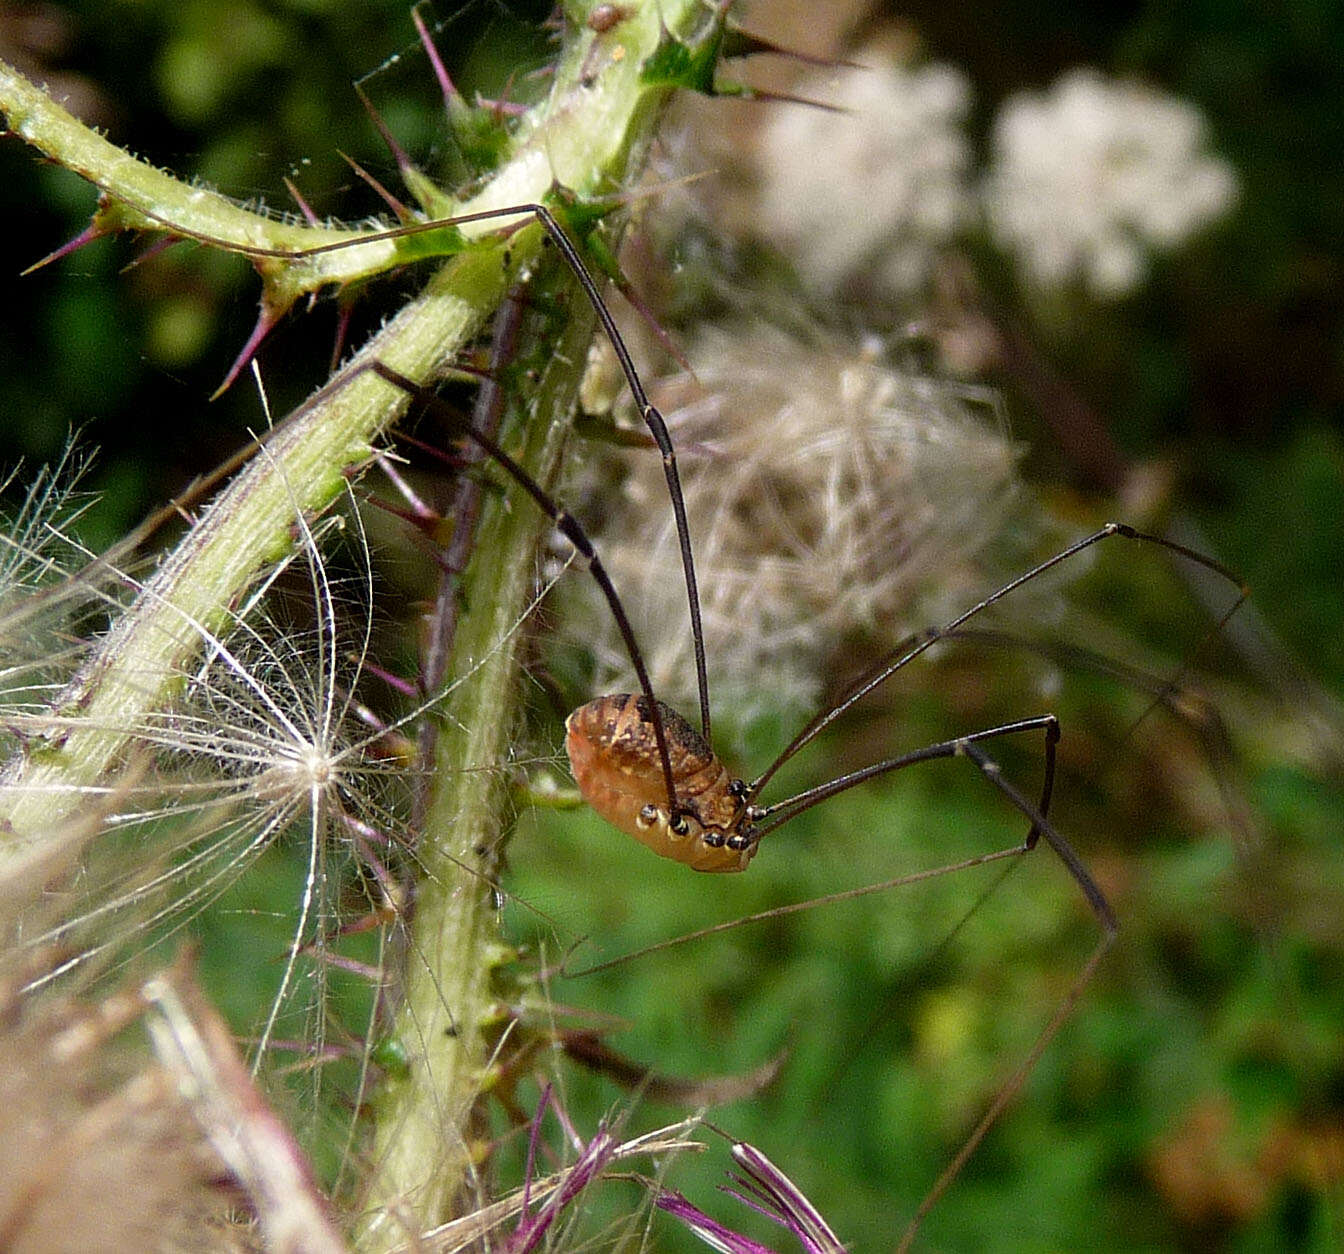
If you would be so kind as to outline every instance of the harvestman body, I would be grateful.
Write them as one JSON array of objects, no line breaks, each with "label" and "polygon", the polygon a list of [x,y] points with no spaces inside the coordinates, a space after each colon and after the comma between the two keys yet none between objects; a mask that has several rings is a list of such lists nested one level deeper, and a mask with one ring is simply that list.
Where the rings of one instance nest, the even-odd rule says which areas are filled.
[{"label": "harvestman body", "polygon": [[[605,820],[659,854],[685,864],[700,872],[744,871],[758,847],[755,808],[746,803],[747,785],[730,773],[701,735],[677,712],[660,701],[652,708],[645,696],[625,693],[600,697],[573,711],[566,721],[566,749],[577,785],[591,807]],[[665,731],[676,798],[676,815],[669,814],[655,731],[654,707]]]}]

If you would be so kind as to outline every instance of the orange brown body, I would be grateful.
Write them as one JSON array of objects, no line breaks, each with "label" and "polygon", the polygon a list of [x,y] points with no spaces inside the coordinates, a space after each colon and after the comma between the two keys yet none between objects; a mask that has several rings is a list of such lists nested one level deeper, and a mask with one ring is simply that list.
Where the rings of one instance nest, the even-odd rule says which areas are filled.
[{"label": "orange brown body", "polygon": [[677,814],[669,816],[667,790],[648,698],[641,695],[617,694],[598,698],[574,711],[566,721],[566,748],[575,780],[589,805],[607,821],[659,854],[705,872],[743,871],[756,850],[756,841],[750,837],[740,781],[735,779],[699,733],[680,714],[660,701],[656,703],[665,733],[676,796]]}]

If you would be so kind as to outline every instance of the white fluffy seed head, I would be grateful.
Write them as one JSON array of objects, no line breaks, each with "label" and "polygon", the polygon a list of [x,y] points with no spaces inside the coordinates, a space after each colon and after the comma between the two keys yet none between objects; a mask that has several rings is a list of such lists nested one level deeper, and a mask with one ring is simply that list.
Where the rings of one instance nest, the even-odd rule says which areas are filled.
[{"label": "white fluffy seed head", "polygon": [[[716,711],[734,710],[744,722],[766,711],[796,712],[812,707],[833,678],[836,651],[857,637],[893,646],[902,634],[927,625],[979,584],[973,558],[996,534],[1016,488],[1014,448],[991,415],[951,387],[827,347],[808,346],[771,329],[740,337],[710,335],[695,347],[698,386],[685,379],[671,389],[685,398],[665,411],[679,458],[693,538]],[[630,607],[658,694],[684,710],[694,707],[694,664],[677,543],[659,459],[641,449],[630,456],[624,496],[609,509],[600,542],[604,559]],[[605,627],[594,633],[603,643],[602,691],[619,690],[634,681],[616,633]]]},{"label": "white fluffy seed head", "polygon": [[[36,948],[58,944],[68,956],[53,979],[141,958],[148,946],[162,943],[229,889],[256,859],[277,846],[293,871],[292,928],[278,930],[275,994],[267,1021],[255,1027],[259,1055],[275,1039],[324,1039],[330,941],[351,916],[350,886],[376,882],[375,864],[401,833],[406,806],[397,772],[376,753],[381,733],[362,722],[355,702],[370,631],[368,575],[337,579],[321,546],[336,524],[297,521],[302,544],[289,560],[268,571],[218,628],[182,616],[182,636],[199,640],[198,653],[183,668],[171,706],[142,716],[127,737],[125,784],[80,789],[76,804],[99,815],[109,830],[88,850],[76,874],[62,881],[66,907],[58,925],[30,927],[27,943]],[[52,737],[62,731],[54,715],[48,714]]]}]

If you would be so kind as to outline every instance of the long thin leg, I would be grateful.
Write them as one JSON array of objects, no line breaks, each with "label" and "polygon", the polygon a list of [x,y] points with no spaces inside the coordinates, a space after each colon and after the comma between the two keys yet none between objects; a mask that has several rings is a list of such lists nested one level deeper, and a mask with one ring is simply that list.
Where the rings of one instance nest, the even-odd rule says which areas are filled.
[{"label": "long thin leg", "polygon": [[[1058,739],[1058,724],[1052,715],[1039,720],[1028,720],[951,742],[951,752],[908,756],[911,761],[926,760],[931,756],[959,756],[967,758],[1031,823],[1027,848],[1043,835],[1078,884],[1100,924],[1101,934],[1090,956],[1024,1058],[1002,1086],[969,1136],[927,1193],[906,1228],[897,1249],[899,1253],[909,1249],[925,1216],[936,1205],[1008,1105],[1013,1101],[1040,1058],[1071,1013],[1117,935],[1118,925],[1111,906],[1071,845],[1045,816],[1053,773],[1054,747]],[[1033,723],[1046,727],[1049,763],[1043,805],[1035,805],[1002,775],[1000,767],[976,743],[992,736],[1024,729]],[[892,763],[905,764],[901,758]]]},{"label": "long thin leg", "polygon": [[[1047,818],[1053,787],[1060,730],[1057,717],[1049,714],[1006,724],[936,744],[855,771],[757,812],[760,820],[766,820],[758,830],[759,838],[804,810],[868,780],[920,762],[964,756],[1029,820],[1030,826],[1022,851],[1030,850],[1042,835],[1077,883],[1100,925],[1101,935],[1091,955],[1020,1064],[1002,1086],[974,1129],[923,1199],[902,1236],[898,1251],[908,1250],[924,1218],[949,1187],[1005,1108],[1011,1103],[1043,1053],[1071,1013],[1117,934],[1117,921],[1108,901],[1074,849]],[[1039,729],[1045,732],[1045,774],[1040,801],[1034,805],[1014,784],[1004,778],[998,763],[982,749],[980,743],[1007,735]]]},{"label": "long thin leg", "polygon": [[677,800],[666,735],[646,666],[627,614],[599,556],[577,520],[545,491],[517,462],[490,437],[475,429],[455,410],[439,399],[431,390],[420,385],[380,361],[375,360],[362,367],[402,390],[435,413],[450,429],[470,439],[499,464],[528,494],[581,556],[607,601],[633,663],[643,692],[649,703],[668,796],[669,814],[674,817],[682,812]]},{"label": "long thin leg", "polygon": [[582,968],[572,969],[568,966],[569,954],[555,969],[556,973],[568,978],[578,978],[625,965],[652,954],[687,945],[707,937],[773,919],[928,881],[976,867],[1021,857],[1025,850],[1021,844],[945,864],[803,901],[772,907],[726,921],[706,926]]},{"label": "long thin leg", "polygon": [[458,225],[489,218],[526,213],[536,218],[575,275],[592,305],[615,352],[642,418],[653,436],[661,454],[678,536],[692,629],[702,730],[705,741],[712,744],[707,672],[699,598],[687,518],[675,453],[665,421],[659,411],[649,400],[621,334],[577,248],[550,210],[538,202],[503,210],[463,216],[450,220]]},{"label": "long thin leg", "polygon": [[[1026,718],[943,741],[864,767],[765,807],[755,807],[756,836],[758,840],[807,809],[867,781],[922,762],[966,755],[974,743],[1040,729],[1045,735],[1045,775],[1041,803],[1027,815],[1046,814],[1051,800],[1056,763],[1056,750],[1060,735],[1058,719],[1052,713]],[[1027,848],[1033,847],[1039,834],[1034,825],[1024,842]]]},{"label": "long thin leg", "polygon": [[1042,1055],[1068,1018],[1115,939],[1115,929],[1105,930],[1081,971],[1022,1061],[1003,1085],[967,1139],[924,1197],[903,1233],[896,1254],[902,1254],[910,1248],[924,1219],[943,1196],[999,1117],[1016,1096]]},{"label": "long thin leg", "polygon": [[1108,902],[1072,847],[1036,807],[1018,789],[1003,777],[1000,768],[976,743],[966,741],[961,753],[1032,822],[1032,832],[1042,834],[1079,884],[1100,924],[1101,934],[1090,956],[1021,1062],[998,1091],[985,1113],[921,1202],[905,1230],[896,1251],[900,1254],[910,1247],[925,1216],[936,1205],[1002,1113],[1015,1098],[1032,1070],[1070,1015],[1116,937],[1118,923]]},{"label": "long thin leg", "polygon": [[1080,645],[1051,640],[1038,640],[997,628],[961,628],[952,637],[984,645],[1030,651],[1043,658],[1072,667],[1089,670],[1150,698],[1148,706],[1130,722],[1125,734],[1126,738],[1156,709],[1165,710],[1197,743],[1222,799],[1228,823],[1234,833],[1238,853],[1243,860],[1253,859],[1264,851],[1265,837],[1248,796],[1234,781],[1242,772],[1227,724],[1207,695],[1183,682],[1181,670],[1172,675],[1153,674]]},{"label": "long thin leg", "polygon": [[840,700],[807,723],[762,775],[751,783],[747,800],[752,801],[783,764],[857,702],[939,641],[951,637],[967,622],[1030,581],[1097,544],[1114,536],[1159,547],[1212,571],[1237,589],[1238,596],[1220,622],[1225,622],[1250,594],[1247,585],[1226,566],[1214,559],[1163,537],[1140,531],[1123,523],[1110,522],[1010,581],[947,623],[909,638],[857,682]]},{"label": "long thin leg", "polygon": [[619,330],[579,252],[550,211],[540,203],[524,206],[533,213],[575,274],[594,308],[613,347],[636,404],[660,451],[678,537],[692,629],[702,734],[707,743],[712,743],[707,671],[698,589],[692,553],[688,522],[675,453],[665,421],[655,406],[650,402]]},{"label": "long thin leg", "polygon": [[[985,753],[975,741],[984,737],[964,738],[958,753],[973,762],[981,772],[1032,823],[1027,846],[1034,845],[1036,836],[1043,836],[1079,885],[1105,932],[1112,937],[1117,929],[1116,919],[1105,897],[1073,848],[1049,821],[1040,807],[1035,805],[1013,784],[1004,778],[998,764]],[[1057,740],[1059,726],[1053,716],[1048,716]]]}]

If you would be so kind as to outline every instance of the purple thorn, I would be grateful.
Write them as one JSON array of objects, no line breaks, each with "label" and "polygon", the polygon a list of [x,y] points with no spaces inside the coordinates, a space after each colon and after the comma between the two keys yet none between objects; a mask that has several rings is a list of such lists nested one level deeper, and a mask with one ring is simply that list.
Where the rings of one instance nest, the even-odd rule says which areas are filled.
[{"label": "purple thorn", "polygon": [[479,353],[475,361],[463,358],[458,359],[447,368],[471,379],[485,381],[497,381],[496,373],[487,366],[478,364],[480,360]]},{"label": "purple thorn", "polygon": [[404,204],[394,196],[372,175],[350,156],[338,150],[339,154],[357,175],[371,187],[387,204],[399,221],[406,222],[414,220],[414,216]]},{"label": "purple thorn", "polygon": [[252,361],[265,338],[278,322],[281,315],[263,300],[257,323],[221,384],[211,396],[210,401],[215,400],[231,387],[242,370]]},{"label": "purple thorn", "polygon": [[436,527],[444,521],[443,514],[424,499],[405,478],[394,464],[390,458],[380,453],[375,453],[374,460],[408,506],[416,523],[426,523]]},{"label": "purple thorn", "polygon": [[791,93],[771,90],[745,85],[734,85],[731,89],[716,93],[720,95],[734,95],[741,99],[774,103],[784,103],[797,104],[827,112],[840,115],[856,112],[851,108]]},{"label": "purple thorn", "polygon": [[478,97],[478,106],[489,108],[498,118],[514,118],[523,116],[528,111],[528,106],[518,103],[514,103],[503,100],[494,100]]},{"label": "purple thorn", "polygon": [[[318,941],[304,947],[305,955],[319,958],[326,966],[343,971],[370,982],[378,982],[384,979],[386,973],[376,966],[346,957],[324,947],[319,948]],[[352,934],[346,931],[337,932],[337,937]],[[324,942],[332,938],[323,938]]]},{"label": "purple thorn", "polygon": [[392,671],[386,671],[366,658],[364,662],[364,669],[373,676],[380,680],[395,692],[401,692],[402,696],[418,696],[422,693],[414,684],[398,675],[392,675]]},{"label": "purple thorn", "polygon": [[432,538],[444,521],[443,517],[435,511],[424,513],[414,507],[402,506],[370,494],[368,503],[384,512],[409,524]]},{"label": "purple thorn", "polygon": [[452,470],[460,470],[470,463],[470,459],[452,454],[428,442],[422,440],[399,430],[396,434],[398,440],[424,452]]},{"label": "purple thorn", "polygon": [[124,274],[146,262],[180,242],[182,237],[171,235],[167,235],[156,240],[123,267],[120,273]]},{"label": "purple thorn", "polygon": [[411,15],[421,41],[440,87],[446,108],[451,115],[455,106],[459,108],[464,107],[464,102],[438,53],[417,5],[412,8]]},{"label": "purple thorn", "polygon": [[[351,1056],[351,1047],[333,1044],[316,1045],[310,1041],[300,1039],[296,1040],[272,1039],[267,1046],[271,1051],[296,1054],[318,1062],[336,1061]],[[255,1038],[248,1038],[245,1042],[253,1047],[260,1042]]]},{"label": "purple thorn", "polygon": [[70,240],[20,272],[20,277],[25,277],[33,272],[74,252],[106,234],[106,229],[91,221],[90,225]]},{"label": "purple thorn", "polygon": [[423,695],[421,691],[414,683],[380,667],[366,658],[363,663],[364,669],[395,691],[407,697],[413,698]]},{"label": "purple thorn", "polygon": [[684,353],[666,329],[661,324],[653,310],[622,274],[616,284],[622,295],[650,329],[665,351],[669,353],[694,381],[699,382],[693,368]]},{"label": "purple thorn", "polygon": [[740,51],[735,48],[725,55],[732,56],[745,56],[767,54],[790,59],[800,63],[825,69],[843,68],[861,70],[869,68],[861,63],[841,58],[814,54],[778,43],[765,37],[741,29],[737,29],[730,33],[745,47]]},{"label": "purple thorn", "polygon": [[330,365],[330,373],[335,373],[339,365],[346,344],[354,310],[354,299],[346,298],[338,301],[338,314]]},{"label": "purple thorn", "polygon": [[414,168],[409,156],[399,144],[361,87],[357,82],[354,86],[354,91],[364,107],[376,129],[391,153],[399,169],[403,171]]},{"label": "purple thorn", "polygon": [[317,227],[321,225],[319,219],[300,192],[297,186],[286,176],[283,180],[284,184],[310,226]]},{"label": "purple thorn", "polygon": [[[386,847],[392,847],[392,839],[383,831],[341,808],[339,815],[340,822],[353,834],[361,855],[374,864],[375,873],[381,875],[387,871],[378,860],[370,846],[370,842]],[[406,695],[411,696],[416,694],[407,684]],[[392,876],[387,872],[389,882]],[[375,730],[386,730],[384,727]]]}]

